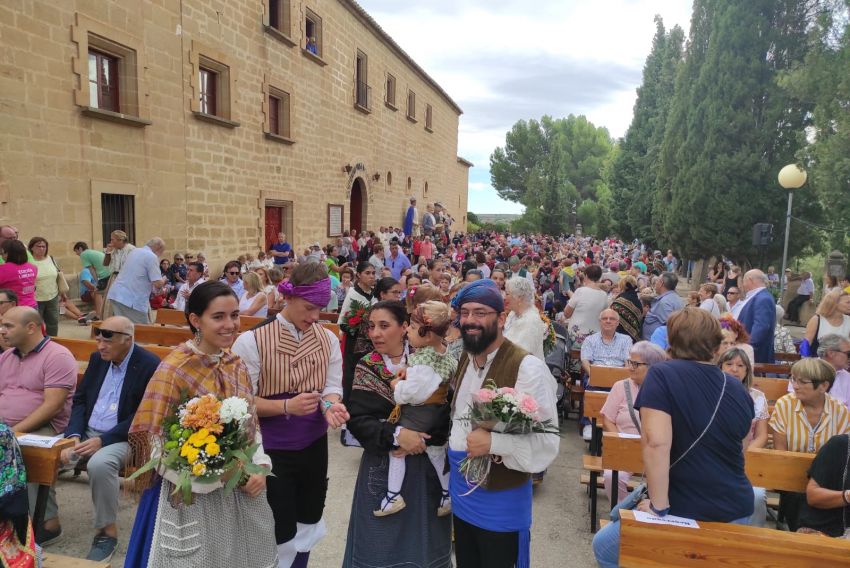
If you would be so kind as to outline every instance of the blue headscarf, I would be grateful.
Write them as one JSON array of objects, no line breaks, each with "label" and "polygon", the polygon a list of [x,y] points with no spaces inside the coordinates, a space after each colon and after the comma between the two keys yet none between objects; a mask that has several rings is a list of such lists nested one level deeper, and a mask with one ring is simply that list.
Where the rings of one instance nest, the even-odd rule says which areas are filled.
[{"label": "blue headscarf", "polygon": [[499,312],[504,311],[504,303],[501,292],[495,282],[489,279],[481,279],[473,282],[462,288],[452,301],[452,307],[458,311],[463,304],[470,302],[479,303],[490,307]]}]

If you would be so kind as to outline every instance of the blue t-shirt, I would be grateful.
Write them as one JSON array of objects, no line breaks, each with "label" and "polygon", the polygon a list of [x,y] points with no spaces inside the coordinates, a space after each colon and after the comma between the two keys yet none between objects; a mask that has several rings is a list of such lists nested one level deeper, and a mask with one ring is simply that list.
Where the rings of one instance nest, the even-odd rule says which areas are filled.
[{"label": "blue t-shirt", "polygon": [[85,285],[84,282],[89,282],[96,286],[98,281],[92,276],[91,271],[87,269],[83,269],[80,273],[79,280],[80,295],[90,291]]},{"label": "blue t-shirt", "polygon": [[282,265],[288,263],[290,259],[288,255],[292,249],[289,243],[285,242],[284,244],[276,243],[272,245],[271,250],[278,252],[287,253],[287,256],[273,256],[275,265]]},{"label": "blue t-shirt", "polygon": [[753,490],[744,470],[743,440],[750,430],[754,414],[753,400],[740,381],[721,372],[716,366],[683,360],[672,360],[651,365],[634,405],[636,409],[646,407],[670,414],[673,434],[670,456],[671,465],[687,450],[706,428],[716,407],[722,388],[722,381],[726,382],[725,392],[713,423],[704,436],[683,459],[670,470],[669,495],[671,514],[704,521],[730,522],[753,514]]}]

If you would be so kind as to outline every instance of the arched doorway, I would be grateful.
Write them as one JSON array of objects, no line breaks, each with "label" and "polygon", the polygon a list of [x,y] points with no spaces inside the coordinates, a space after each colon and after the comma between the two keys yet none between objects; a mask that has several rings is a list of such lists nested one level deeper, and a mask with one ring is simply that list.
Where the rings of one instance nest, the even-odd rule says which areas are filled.
[{"label": "arched doorway", "polygon": [[353,182],[350,196],[349,213],[350,215],[348,228],[356,230],[358,234],[362,232],[364,220],[366,216],[366,201],[365,196],[366,190],[362,178],[358,177]]}]

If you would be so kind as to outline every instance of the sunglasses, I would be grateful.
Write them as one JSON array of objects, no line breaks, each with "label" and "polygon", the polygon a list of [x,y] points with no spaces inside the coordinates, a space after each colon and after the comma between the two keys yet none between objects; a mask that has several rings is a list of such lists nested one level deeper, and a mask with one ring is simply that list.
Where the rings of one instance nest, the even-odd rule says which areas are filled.
[{"label": "sunglasses", "polygon": [[94,328],[94,333],[95,337],[102,337],[105,339],[112,339],[116,334],[125,336],[130,337],[132,336],[127,333],[105,329],[99,328]]},{"label": "sunglasses", "polygon": [[229,275],[239,275],[239,272],[237,271],[231,271],[226,273]]}]

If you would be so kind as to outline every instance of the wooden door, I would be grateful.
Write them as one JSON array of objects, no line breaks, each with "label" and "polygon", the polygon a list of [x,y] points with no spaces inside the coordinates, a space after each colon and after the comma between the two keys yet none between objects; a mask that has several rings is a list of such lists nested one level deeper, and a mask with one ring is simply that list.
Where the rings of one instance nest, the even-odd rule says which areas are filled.
[{"label": "wooden door", "polygon": [[265,245],[265,250],[268,251],[273,244],[277,242],[278,235],[283,229],[283,208],[276,206],[265,206],[265,237],[264,241]]}]

